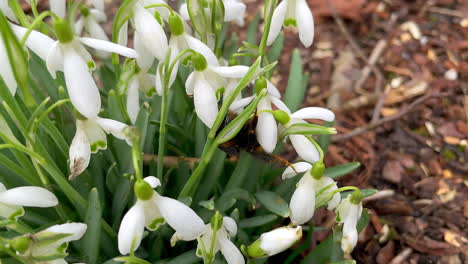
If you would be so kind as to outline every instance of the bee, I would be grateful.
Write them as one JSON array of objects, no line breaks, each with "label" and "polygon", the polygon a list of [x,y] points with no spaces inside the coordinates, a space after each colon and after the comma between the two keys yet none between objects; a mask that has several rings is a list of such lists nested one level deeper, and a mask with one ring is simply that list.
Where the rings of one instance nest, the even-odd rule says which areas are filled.
[{"label": "bee", "polygon": [[[267,162],[271,162],[280,166],[285,167],[291,167],[295,172],[294,166],[287,160],[278,155],[268,153],[262,148],[257,139],[256,130],[258,119],[257,113],[255,113],[244,125],[237,135],[230,140],[219,145],[219,148],[230,156],[230,159],[234,161],[238,158],[240,153],[243,151],[250,153],[251,155],[260,160]],[[223,123],[218,132],[222,130],[225,126],[238,115],[233,112],[229,112],[226,117]]]}]

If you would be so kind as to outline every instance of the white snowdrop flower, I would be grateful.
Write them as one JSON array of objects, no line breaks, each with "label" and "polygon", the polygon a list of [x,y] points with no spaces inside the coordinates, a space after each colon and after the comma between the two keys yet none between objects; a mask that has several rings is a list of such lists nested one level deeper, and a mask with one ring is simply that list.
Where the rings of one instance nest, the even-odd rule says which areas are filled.
[{"label": "white snowdrop flower", "polygon": [[133,125],[135,124],[140,110],[140,100],[139,91],[141,91],[148,97],[152,97],[155,92],[155,79],[156,79],[155,75],[150,74],[146,72],[140,71],[132,77],[129,83],[127,91],[127,99],[126,104],[127,112]]},{"label": "white snowdrop flower", "polygon": [[[244,26],[244,21],[246,9],[247,6],[244,4],[242,0],[222,0],[225,12],[224,17],[224,22],[234,22],[240,26]],[[188,7],[186,3],[184,3],[179,7],[179,12],[182,18],[186,21],[190,21],[190,16],[188,11]],[[206,7],[204,11],[207,16],[211,16],[211,10]]]},{"label": "white snowdrop flower", "polygon": [[8,0],[0,0],[0,10],[7,18],[16,23],[18,23],[16,16],[11,8],[8,3]]},{"label": "white snowdrop flower", "polygon": [[0,65],[0,76],[3,80],[7,87],[10,91],[12,95],[15,95],[17,88],[17,84],[10,61],[6,48],[3,41],[3,39],[0,35],[0,61],[2,62]]},{"label": "white snowdrop flower", "polygon": [[[172,34],[171,38],[169,42],[170,52],[171,52],[169,62],[172,63],[176,57],[180,53],[188,49],[191,49],[199,53],[204,56],[208,64],[212,66],[219,66],[217,58],[213,51],[205,44],[199,40],[193,37],[186,32],[183,22],[179,15],[174,13],[168,17],[169,24]],[[163,94],[162,93],[162,77],[161,79],[159,67],[156,73],[156,90],[159,95]],[[177,60],[171,74],[169,82],[169,87],[171,86],[175,79],[177,75],[179,64]]]},{"label": "white snowdrop flower", "polygon": [[164,60],[164,56],[165,56],[168,49],[168,43],[166,35],[161,25],[150,12],[149,10],[145,9],[141,3],[137,2],[133,7],[133,19],[135,30],[140,36],[142,43],[151,54],[160,61]]},{"label": "white snowdrop flower", "polygon": [[[213,250],[211,258],[212,261],[219,250],[226,260],[227,264],[244,264],[245,262],[243,255],[230,239],[230,237],[235,236],[237,232],[237,225],[233,218],[227,217],[219,217],[219,219],[222,219],[222,224],[218,228],[220,229],[214,230],[213,222],[205,226],[205,232],[198,239],[198,243],[196,253],[198,257],[202,257],[210,251],[213,238],[214,234],[216,233]],[[178,238],[178,234],[176,233],[171,240],[171,242]],[[214,218],[221,215],[216,213]]]},{"label": "white snowdrop flower", "polygon": [[[278,130],[277,123],[273,114],[272,113],[272,105],[277,105],[273,102],[281,101],[279,99],[281,96],[277,88],[270,82],[264,79],[259,79],[255,85],[256,92],[260,92],[263,88],[267,88],[267,95],[259,101],[257,107],[258,119],[256,129],[256,135],[260,145],[268,153],[272,153],[276,147],[278,136]],[[255,95],[241,99],[236,100],[230,107],[230,110],[236,113],[240,113],[244,107],[251,103],[255,99],[256,95]]]},{"label": "white snowdrop flower", "polygon": [[[81,9],[82,16],[78,19],[75,25],[75,33],[80,36],[83,33],[92,38],[109,41],[109,39],[101,25],[98,23],[102,23],[107,20],[107,16],[104,12],[104,3],[102,0],[98,0],[94,2],[93,0],[95,8],[90,9],[84,5]],[[97,51],[97,55],[104,58],[109,56],[110,53]]]},{"label": "white snowdrop flower", "polygon": [[247,72],[249,68],[246,66],[232,66],[230,67],[209,65],[206,58],[200,54],[191,55],[195,71],[190,74],[186,81],[186,91],[188,95],[193,95],[196,114],[205,125],[211,128],[215,120],[218,113],[218,102],[217,93],[219,88],[226,87],[227,79],[236,78],[242,78]]},{"label": "white snowdrop flower", "polygon": [[61,18],[65,18],[66,12],[66,0],[51,0],[49,1],[50,9],[51,11]]},{"label": "white snowdrop flower", "polygon": [[[287,106],[280,100],[272,96],[272,102],[277,106],[280,111],[275,111],[274,113],[276,118],[281,125],[280,129],[284,130],[293,125],[299,123],[306,123],[305,119],[318,119],[330,122],[334,120],[335,116],[333,112],[327,109],[318,107],[309,107],[303,108],[291,114],[291,113]],[[314,145],[306,136],[302,135],[288,135],[289,138],[293,146],[297,153],[301,158],[307,162],[312,164],[316,162],[321,158],[319,152]]]},{"label": "white snowdrop flower", "polygon": [[248,247],[247,252],[251,257],[256,258],[266,256],[270,256],[275,255],[284,251],[291,247],[295,243],[302,237],[302,230],[301,226],[294,227],[284,226],[262,234],[259,239],[258,239]]},{"label": "white snowdrop flower", "polygon": [[[90,72],[95,66],[91,56],[82,44],[98,50],[109,52],[114,52],[132,58],[136,58],[137,54],[135,50],[115,44],[111,42],[85,37],[81,38],[74,36],[70,26],[65,20],[56,20],[54,23],[54,29],[59,40],[55,41],[40,32],[32,31],[27,40],[26,45],[45,61],[49,71],[54,78],[56,77],[56,71],[63,71],[69,96],[74,107],[84,116],[88,118],[96,118],[101,108],[101,101],[99,91],[93,78]],[[15,25],[11,26],[18,38],[22,38],[26,32],[26,29]]]},{"label": "white snowdrop flower", "polygon": [[44,261],[34,262],[35,263],[41,263],[48,264],[68,263],[63,259],[67,255],[66,251],[69,242],[79,240],[85,233],[87,229],[87,225],[82,223],[65,223],[67,224],[55,225],[48,228],[35,234],[30,235],[30,234],[20,237],[14,239],[13,246],[19,254],[21,256],[28,259],[44,259]]},{"label": "white snowdrop flower", "polygon": [[268,37],[267,44],[270,45],[273,43],[279,34],[283,26],[297,26],[300,40],[305,47],[311,47],[314,37],[314,23],[312,13],[306,1],[307,0],[283,0],[276,8],[274,11],[271,23],[270,31]]},{"label": "white snowdrop flower", "polygon": [[16,221],[20,216],[24,215],[24,211],[23,206],[30,207],[42,207],[40,208],[52,207],[58,205],[58,201],[55,195],[46,189],[41,187],[31,186],[18,187],[7,190],[5,186],[0,182],[0,218],[4,218],[9,219]]},{"label": "white snowdrop flower", "polygon": [[295,191],[290,201],[290,217],[293,224],[303,224],[309,221],[313,216],[316,207],[326,203],[328,205],[327,209],[332,210],[340,203],[340,194],[338,193],[333,194],[334,191],[338,189],[336,182],[332,179],[326,176],[323,176],[324,168],[323,163],[318,162],[313,165],[305,162],[298,162],[289,167],[284,171],[282,176],[283,180],[296,176],[299,173],[306,172],[298,183]]},{"label": "white snowdrop flower", "polygon": [[339,223],[343,223],[343,237],[341,243],[341,248],[345,254],[350,254],[353,249],[357,243],[358,239],[357,223],[362,213],[363,208],[361,202],[362,196],[360,191],[355,191],[347,197],[343,199],[336,209],[336,221]]},{"label": "white snowdrop flower", "polygon": [[106,133],[110,133],[117,138],[124,140],[130,145],[131,144],[130,139],[124,135],[123,131],[127,126],[126,124],[110,119],[97,117],[93,119],[76,120],[76,132],[71,144],[69,151],[70,167],[70,179],[74,179],[84,171],[88,166],[90,161],[91,153],[95,153],[102,149],[107,149],[107,142]]},{"label": "white snowdrop flower", "polygon": [[118,247],[121,254],[125,255],[138,248],[141,242],[143,233],[145,227],[149,230],[155,230],[166,221],[177,233],[179,238],[185,241],[194,240],[202,234],[205,230],[205,225],[202,220],[191,208],[180,202],[174,199],[160,195],[152,189],[160,185],[160,180],[153,176],[150,176],[136,182],[134,188],[137,201],[133,207],[126,213],[122,220],[118,234]]}]

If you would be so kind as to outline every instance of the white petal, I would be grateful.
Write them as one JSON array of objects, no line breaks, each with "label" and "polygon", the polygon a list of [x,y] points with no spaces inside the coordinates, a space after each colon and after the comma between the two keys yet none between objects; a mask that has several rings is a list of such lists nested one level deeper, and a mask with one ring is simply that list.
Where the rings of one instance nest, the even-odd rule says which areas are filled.
[{"label": "white petal", "polygon": [[297,153],[301,158],[307,162],[311,163],[315,163],[316,162],[320,159],[320,155],[318,151],[315,147],[305,136],[301,135],[289,135],[290,139],[293,146]]},{"label": "white petal", "polygon": [[49,72],[54,79],[56,79],[56,71],[63,71],[64,69],[64,65],[63,67],[64,62],[63,53],[60,45],[59,42],[55,42],[52,47],[51,47],[47,56],[46,63],[47,68]]},{"label": "white petal", "polygon": [[312,45],[314,37],[314,23],[312,13],[305,0],[296,0],[296,18],[298,31],[299,33],[299,37],[302,43],[305,47],[309,47]]},{"label": "white petal", "polygon": [[359,218],[358,213],[359,213],[359,209],[357,205],[352,205],[349,209],[348,214],[345,220],[344,219],[343,232],[343,237],[341,243],[342,250],[343,250],[345,254],[349,254],[355,246],[357,244],[358,236],[357,227],[356,229],[357,222]]},{"label": "white petal", "polygon": [[276,147],[277,139],[277,126],[276,121],[274,117],[271,113],[267,112],[262,112],[260,111],[267,110],[271,110],[270,101],[266,98],[262,98],[259,103],[257,107],[258,112],[261,112],[258,115],[258,120],[256,128],[257,138],[262,148],[268,153],[272,153]]},{"label": "white petal", "polygon": [[[156,67],[155,84],[156,93],[160,96],[162,96],[163,90],[163,81],[161,77],[161,70],[162,64],[158,64],[157,69]],[[190,74],[189,78],[191,76]],[[189,80],[188,78],[187,81]],[[186,88],[187,90],[187,87]]]},{"label": "white petal", "polygon": [[290,115],[292,116],[290,117],[301,119],[318,119],[331,122],[335,119],[335,116],[333,112],[325,108],[317,107],[307,107],[299,110]]},{"label": "white petal", "polygon": [[129,254],[133,244],[135,250],[138,248],[141,242],[145,225],[145,218],[143,208],[140,204],[137,203],[126,213],[121,222],[118,234],[118,244],[119,252],[123,255]]},{"label": "white petal", "polygon": [[270,98],[272,102],[278,109],[283,111],[289,114],[291,114],[291,112],[287,106],[279,99],[273,96],[271,97]]},{"label": "white petal", "polygon": [[275,40],[279,34],[282,28],[286,13],[289,0],[284,0],[279,3],[279,4],[274,11],[271,23],[270,30],[267,41],[267,45],[271,45]]},{"label": "white petal", "polygon": [[313,184],[313,180],[311,176],[307,174],[305,174],[300,181],[297,188],[293,194],[290,202],[291,220],[294,224],[301,225],[309,221],[312,217],[314,213],[315,207],[315,193]]},{"label": "white petal", "polygon": [[165,223],[165,221],[159,210],[157,206],[155,197],[153,195],[153,198],[149,200],[145,201],[138,200],[137,203],[141,204],[143,208],[145,217],[145,227],[149,230],[154,231],[158,229],[161,225]]},{"label": "white petal", "polygon": [[104,11],[105,6],[104,1],[105,0],[92,0],[93,6],[97,8],[98,10],[103,11]]},{"label": "white petal", "polygon": [[97,123],[93,120],[88,119],[88,120],[81,121],[77,121],[78,124],[78,122],[82,122],[86,135],[91,146],[91,152],[94,153],[98,152],[101,149],[106,149],[107,147],[107,140],[105,132],[101,129]]},{"label": "white petal", "polygon": [[124,134],[123,135],[123,131],[127,126],[127,125],[121,122],[115,120],[104,118],[96,118],[95,121],[106,133],[110,133],[114,136],[120,139],[124,140],[128,140]]},{"label": "white petal", "polygon": [[75,30],[75,34],[78,36],[80,36],[82,34],[84,25],[84,17],[81,17],[76,21],[74,29]]},{"label": "white petal", "polygon": [[159,179],[154,176],[147,176],[149,177],[145,177],[144,180],[145,181],[153,188],[155,188],[161,185],[161,183]]},{"label": "white petal", "polygon": [[20,217],[24,215],[24,211],[23,207],[14,205],[5,204],[0,202],[0,217],[11,220],[15,220],[15,221]]},{"label": "white petal", "polygon": [[83,37],[79,40],[85,45],[91,47],[95,49],[103,51],[116,53],[126,57],[132,58],[136,58],[138,55],[135,50],[107,41],[93,38],[89,38]]},{"label": "white petal", "polygon": [[282,175],[282,178],[283,180],[291,178],[295,176],[299,173],[305,172],[311,169],[312,167],[313,166],[309,163],[305,162],[298,162],[291,165],[295,168],[294,169],[291,167],[286,168]]},{"label": "white petal", "polygon": [[261,243],[260,244],[261,249],[271,256],[279,253],[289,248],[297,241],[302,237],[302,230],[301,226],[294,227],[296,228],[290,227],[283,227],[277,228],[269,232],[262,234],[260,238]]},{"label": "white petal", "polygon": [[230,105],[229,110],[233,112],[240,113],[244,108],[245,107],[251,103],[255,97],[256,96],[252,96],[244,98],[235,101]]},{"label": "white petal", "polygon": [[119,30],[118,40],[117,42],[118,44],[123,46],[127,46],[128,38],[128,22],[127,20]]},{"label": "white petal", "polygon": [[18,21],[13,11],[10,7],[8,3],[8,0],[0,0],[0,9],[5,15],[8,18],[12,21],[16,23],[18,23]]},{"label": "white petal", "polygon": [[32,207],[52,207],[57,205],[58,201],[55,195],[46,189],[44,188],[32,186],[25,186],[11,189],[0,193],[0,202],[5,204]]},{"label": "white petal", "polygon": [[179,234],[181,239],[187,241],[193,240],[200,236],[205,230],[205,225],[202,220],[191,208],[180,202],[174,199],[166,197],[159,196],[156,201],[159,209],[162,215],[168,224],[170,226]]},{"label": "white petal", "polygon": [[238,248],[225,236],[222,236],[218,238],[220,249],[228,264],[244,264],[245,262],[244,258],[242,254]]},{"label": "white petal", "polygon": [[194,92],[194,90],[196,79],[200,78],[197,73],[196,71],[193,71],[188,77],[185,84],[186,91],[187,95],[192,96]]},{"label": "white petal", "polygon": [[12,70],[10,62],[2,37],[0,35],[0,61],[3,63],[0,63],[0,76],[3,80],[10,91],[12,95],[15,95],[17,87],[17,83]]},{"label": "white petal", "polygon": [[62,243],[79,240],[85,233],[87,229],[87,225],[82,223],[65,223],[67,224],[55,225],[50,227],[46,229],[46,231],[63,234],[72,234],[60,240],[61,242]]},{"label": "white petal", "polygon": [[195,109],[198,116],[201,121],[207,126],[211,128],[215,120],[218,113],[218,108],[217,99],[215,93],[207,81],[203,78],[195,81],[194,90],[194,99]]},{"label": "white petal", "polygon": [[87,28],[88,33],[91,38],[102,40],[109,41],[109,39],[106,34],[103,28],[93,19],[88,19]]},{"label": "white petal", "polygon": [[[98,22],[102,23],[107,21],[107,17],[104,11],[102,10],[95,9],[91,9],[90,12],[92,18]],[[126,46],[125,44],[124,46]]]},{"label": "white petal", "polygon": [[64,18],[66,14],[66,1],[64,0],[51,0],[49,1],[50,5],[50,10],[58,16],[62,18]]},{"label": "white petal", "polygon": [[96,117],[100,110],[101,106],[101,101],[99,91],[93,78],[89,72],[87,64],[80,55],[79,55],[71,48],[68,47],[64,52],[64,74],[68,92],[73,106],[84,116],[88,118],[92,118]]},{"label": "white petal", "polygon": [[278,89],[274,84],[267,80],[267,90],[269,95],[275,97],[279,99],[281,98],[281,94]]},{"label": "white petal", "polygon": [[245,76],[249,69],[249,67],[242,65],[238,65],[234,66],[226,66],[210,67],[210,69],[218,74],[223,77],[228,78],[242,78]]},{"label": "white petal", "polygon": [[132,123],[133,124],[135,124],[140,109],[139,96],[139,82],[137,76],[133,77],[128,86],[127,95],[127,100],[126,104],[127,112],[129,116]]},{"label": "white petal", "polygon": [[81,122],[77,122],[77,126],[75,135],[70,146],[69,152],[70,166],[70,174],[69,178],[72,179],[76,178],[79,175],[88,167],[90,161],[91,153],[91,147],[85,131],[83,126]]},{"label": "white petal", "polygon": [[[49,50],[53,45],[55,41],[46,35],[37,31],[33,30],[29,35],[26,41],[26,46],[39,56],[42,60],[46,61]],[[11,27],[18,39],[22,39],[28,29],[12,24],[10,24]]]},{"label": "white petal", "polygon": [[138,67],[144,71],[147,72],[152,65],[154,60],[154,58],[151,54],[151,53],[142,42],[139,32],[135,32],[134,35],[134,46],[136,53],[137,51],[138,56],[136,60]]},{"label": "white petal", "polygon": [[190,18],[188,11],[187,5],[188,4],[184,3],[182,4],[181,4],[179,9],[179,13],[183,19],[187,21],[191,19]]},{"label": "white petal", "polygon": [[134,13],[135,29],[139,32],[143,42],[147,49],[151,51],[154,56],[160,61],[164,60],[165,55],[168,48],[168,43],[167,38],[164,31],[161,26],[153,16],[146,10],[142,7],[136,4],[134,9]]},{"label": "white petal", "polygon": [[207,61],[208,65],[217,66],[219,65],[217,58],[211,49],[205,44],[199,40],[193,37],[186,33],[182,35],[187,43],[187,46],[190,48],[203,55]]},{"label": "white petal", "polygon": [[224,227],[228,232],[230,236],[235,236],[237,233],[237,225],[235,221],[235,220],[230,217],[225,217],[227,216],[223,217],[223,225]]},{"label": "white petal", "polygon": [[243,26],[244,22],[244,18],[246,10],[246,6],[244,3],[234,0],[225,0],[224,3],[225,12],[224,19],[225,22],[235,21],[239,26]]},{"label": "white petal", "polygon": [[[318,202],[324,199],[328,199],[329,195],[330,194],[334,191],[338,189],[337,184],[334,180],[328,177],[324,176],[318,180],[316,181],[315,188],[315,192],[318,193],[322,193],[316,197],[317,201]],[[328,204],[327,208],[328,210],[332,210],[340,203],[341,199],[340,197],[341,197],[339,193],[335,193],[328,202],[327,204]],[[323,192],[320,191],[324,188],[327,188],[327,190]]]}]

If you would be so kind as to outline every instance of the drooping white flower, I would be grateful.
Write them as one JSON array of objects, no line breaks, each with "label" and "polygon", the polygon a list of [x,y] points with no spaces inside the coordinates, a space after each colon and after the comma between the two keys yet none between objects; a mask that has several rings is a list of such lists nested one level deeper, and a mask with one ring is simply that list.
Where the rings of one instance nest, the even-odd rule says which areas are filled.
[{"label": "drooping white flower", "polygon": [[279,34],[284,24],[286,26],[297,26],[300,40],[305,47],[310,47],[312,44],[314,36],[314,23],[312,13],[306,1],[307,0],[283,0],[276,8],[274,11],[271,23],[270,30],[268,37],[267,44],[270,45],[273,43]]},{"label": "drooping white flower", "polygon": [[11,8],[8,3],[8,0],[0,0],[0,10],[7,18],[16,23],[18,23],[16,16]]},{"label": "drooping white flower", "polygon": [[[247,6],[244,4],[242,0],[223,0],[224,10],[224,22],[234,22],[240,26],[244,26],[244,21],[246,9]],[[180,7],[179,12],[182,18],[186,21],[190,21],[190,16],[188,11],[188,7],[186,3],[183,3]],[[207,16],[211,16],[211,11],[208,7],[204,11]]]},{"label": "drooping white flower", "polygon": [[[284,130],[293,125],[299,123],[306,123],[305,119],[318,119],[330,122],[334,120],[335,116],[333,112],[327,109],[319,107],[308,107],[300,109],[292,114],[286,105],[280,100],[276,98],[272,97],[272,102],[285,114],[283,120],[279,120],[281,125],[279,130]],[[297,153],[301,158],[307,162],[312,164],[316,162],[321,158],[319,152],[315,146],[306,136],[302,135],[298,135],[294,134],[288,136],[293,146]]]},{"label": "drooping white flower", "polygon": [[146,72],[141,71],[134,75],[129,82],[127,93],[127,99],[126,104],[127,112],[133,125],[135,124],[138,114],[140,110],[140,100],[139,91],[142,91],[147,97],[151,97],[156,91],[154,87],[155,81],[155,76]]},{"label": "drooping white flower", "polygon": [[359,197],[357,200],[353,199],[353,193],[341,201],[341,203],[337,206],[336,211],[336,221],[339,223],[343,223],[343,235],[341,243],[341,247],[344,253],[347,254],[351,253],[351,252],[357,243],[358,239],[357,223],[362,213],[363,208]]},{"label": "drooping white flower", "polygon": [[[216,235],[214,243],[213,252],[212,258],[214,258],[218,251],[221,251],[228,264],[244,264],[245,262],[243,255],[230,239],[230,237],[235,236],[237,232],[237,224],[232,218],[228,217],[223,217],[222,225],[220,226],[218,230],[213,230],[212,224],[207,224],[205,227],[205,232],[198,239],[198,244],[196,253],[198,257],[203,257],[203,255],[210,251],[213,238],[215,231]],[[171,240],[171,244],[178,238],[178,234],[176,233]]]},{"label": "drooping white flower", "polygon": [[[132,58],[137,58],[137,53],[132,49],[115,44],[111,42],[90,38],[80,38],[75,36],[67,22],[63,20],[55,23],[56,30],[59,34],[60,41],[54,41],[46,35],[36,31],[32,31],[26,42],[26,46],[32,50],[45,61],[49,71],[54,78],[56,77],[56,71],[63,71],[68,92],[73,106],[84,116],[88,118],[96,118],[101,108],[101,101],[99,91],[93,78],[90,72],[95,66],[91,56],[83,45],[107,52],[114,52]],[[28,29],[11,24],[11,26],[18,38],[22,38]]]},{"label": "drooping white flower", "polygon": [[15,95],[17,88],[17,83],[15,78],[10,60],[2,37],[0,35],[0,61],[3,63],[0,63],[0,76],[3,80],[7,87],[10,91],[12,95]]},{"label": "drooping white flower", "polygon": [[203,55],[197,54],[192,56],[192,61],[194,65],[195,71],[190,74],[186,81],[186,91],[188,95],[193,95],[194,97],[195,111],[202,122],[207,126],[211,128],[216,118],[218,111],[218,103],[217,92],[219,88],[226,87],[227,79],[235,78],[242,78],[247,72],[249,67],[240,65],[227,67],[223,66],[217,66],[209,65]]},{"label": "drooping white flower", "polygon": [[[183,22],[179,16],[180,15],[174,14],[170,15],[168,19],[172,34],[171,38],[169,42],[170,52],[171,52],[169,62],[172,63],[179,54],[187,49],[191,49],[200,54],[204,56],[208,64],[214,66],[219,66],[217,58],[213,51],[205,44],[199,40],[193,37],[186,32]],[[163,85],[159,67],[158,68],[156,74],[156,90],[159,95],[163,94],[162,93],[162,87]],[[177,75],[179,65],[179,61],[175,62],[173,70],[172,70],[169,82],[169,87],[171,86],[175,79]]]},{"label": "drooping white flower", "polygon": [[139,182],[138,180],[135,184],[135,193],[138,199],[134,206],[126,213],[122,220],[118,234],[118,247],[121,254],[125,255],[138,248],[141,242],[143,233],[145,227],[149,230],[155,230],[166,221],[177,233],[179,239],[186,241],[194,240],[202,234],[205,230],[205,225],[202,220],[191,208],[180,202],[174,199],[160,195],[152,189],[160,185],[160,181],[156,177],[150,176]]},{"label": "drooping white flower", "polygon": [[270,256],[275,255],[284,251],[291,247],[297,241],[302,237],[302,230],[301,226],[293,227],[288,226],[284,227],[280,227],[268,232],[262,234],[258,240],[257,240],[248,247],[248,253],[251,257],[258,258],[256,257]]},{"label": "drooping white flower", "polygon": [[[102,23],[107,20],[107,16],[104,12],[104,2],[101,0],[94,0],[93,4],[95,8],[88,9],[87,7],[82,7],[81,12],[82,16],[78,19],[75,25],[75,33],[80,36],[83,32],[89,37],[102,40],[109,41],[109,39],[101,25],[98,23]],[[100,57],[107,57],[110,53],[97,51]]]},{"label": "drooping white flower", "polygon": [[7,190],[5,186],[0,182],[0,218],[4,218],[14,220],[16,221],[18,217],[24,215],[24,211],[23,206],[30,207],[39,207],[43,208],[48,207],[52,207],[58,205],[58,200],[54,194],[44,188],[34,186],[30,186],[18,187]]},{"label": "drooping white flower", "polygon": [[340,201],[340,194],[338,193],[332,194],[338,188],[336,182],[332,179],[323,175],[316,178],[312,176],[312,170],[313,166],[311,164],[304,162],[298,162],[289,167],[284,171],[282,176],[283,180],[296,176],[299,173],[306,172],[298,183],[295,191],[290,201],[290,210],[291,214],[290,216],[292,223],[301,225],[307,222],[312,218],[317,205],[328,204],[327,210],[332,210],[337,206]]},{"label": "drooping white flower", "polygon": [[50,10],[58,16],[58,17],[63,18],[65,17],[66,13],[66,0],[50,0],[49,2],[50,6]]},{"label": "drooping white flower", "polygon": [[18,252],[20,256],[29,259],[43,259],[46,261],[33,262],[38,264],[45,263],[67,263],[64,259],[69,242],[79,240],[85,233],[87,229],[87,225],[82,223],[65,223],[67,224],[55,225],[48,228],[35,234],[22,236],[30,239],[29,246],[21,251],[23,252]]},{"label": "drooping white flower", "polygon": [[[272,105],[276,106],[275,102],[280,101],[281,96],[277,88],[270,82],[266,80],[267,95],[259,101],[257,107],[258,119],[256,129],[256,133],[257,139],[262,148],[268,153],[272,153],[276,147],[278,136],[278,129],[276,120],[272,113]],[[237,113],[241,112],[243,108],[249,104],[255,99],[256,95],[237,100],[230,106],[230,110]],[[275,96],[275,99],[271,98]]]},{"label": "drooping white flower", "polygon": [[76,132],[69,149],[70,169],[70,179],[74,179],[84,171],[88,166],[90,161],[91,153],[95,153],[102,149],[107,149],[107,142],[106,133],[110,133],[117,138],[124,140],[130,145],[131,144],[130,140],[124,135],[123,131],[127,126],[126,124],[110,119],[96,117],[98,118],[82,120],[77,119],[76,124]]}]

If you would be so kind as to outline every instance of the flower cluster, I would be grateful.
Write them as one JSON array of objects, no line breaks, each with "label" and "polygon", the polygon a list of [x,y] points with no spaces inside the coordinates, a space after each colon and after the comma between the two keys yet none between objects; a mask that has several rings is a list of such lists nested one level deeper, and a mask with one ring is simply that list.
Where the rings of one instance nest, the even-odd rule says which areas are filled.
[{"label": "flower cluster", "polygon": [[[135,174],[131,177],[135,202],[123,217],[118,232],[118,249],[122,255],[134,256],[145,236],[145,230],[154,231],[166,223],[175,231],[170,242],[198,240],[196,255],[211,264],[219,250],[229,264],[244,264],[246,259],[275,255],[291,247],[302,235],[302,225],[310,221],[316,208],[326,206],[328,210],[335,210],[338,223],[343,224],[342,250],[348,255],[357,243],[357,221],[362,214],[361,195],[359,189],[342,200],[336,181],[325,175],[324,154],[313,136],[321,134],[335,134],[335,129],[307,122],[312,119],[332,122],[336,118],[330,110],[317,107],[306,107],[293,112],[281,99],[281,94],[265,73],[271,69],[262,58],[264,49],[275,41],[283,26],[297,26],[299,38],[305,47],[313,45],[314,27],[312,14],[305,0],[282,0],[276,8],[269,6],[271,20],[265,25],[266,37],[256,51],[257,63],[251,67],[240,65],[235,57],[228,58],[228,62],[221,55],[219,37],[222,28],[217,25],[230,21],[242,26],[247,6],[240,0],[187,1],[176,12],[164,0],[126,0],[116,16],[112,40],[107,36],[102,26],[107,19],[103,0],[94,0],[91,7],[81,3],[67,7],[66,0],[54,0],[50,2],[53,37],[20,24],[15,13],[5,0],[0,2],[0,9],[9,19],[8,25],[17,38],[24,41],[27,48],[43,60],[49,72],[55,80],[62,71],[68,97],[74,110],[72,114],[76,130],[69,149],[69,174],[72,181],[90,165],[91,154],[107,148],[107,134],[126,141],[132,148]],[[187,204],[164,195],[155,189],[161,185],[162,164],[158,164],[158,177],[150,176],[143,179],[140,158],[141,153],[138,133],[129,132],[131,125],[105,117],[101,110],[101,91],[93,73],[97,67],[93,55],[103,59],[112,55],[113,64],[119,72],[119,86],[127,123],[137,124],[141,108],[140,90],[149,98],[156,94],[162,97],[159,158],[163,159],[168,93],[182,66],[191,70],[185,81],[185,93],[192,99],[196,116],[210,131],[212,144],[204,154],[235,136],[247,121],[255,119],[255,135],[261,152],[270,156],[282,142],[290,142],[302,162],[294,163],[283,172],[283,180],[304,172],[289,203],[291,224],[265,233],[241,252],[231,240],[237,233],[237,222],[232,218],[215,212],[208,224]],[[50,227],[35,234],[26,234],[7,241],[21,258],[39,263],[65,263],[68,242],[80,239],[86,231],[86,224],[69,223]],[[58,205],[57,197],[45,189],[37,187],[19,187],[8,190],[0,183],[0,216],[12,222],[25,213],[22,206],[49,207]],[[13,96],[18,86],[4,42],[0,34],[0,60],[8,62],[0,65],[0,74]],[[223,129],[221,122],[231,112],[235,119]],[[133,48],[127,47],[129,33],[133,33]],[[196,175],[201,175],[206,164],[201,161]],[[120,66],[118,54],[125,57],[124,67]],[[253,90],[244,89],[250,84]],[[269,5],[277,1],[267,1]]]}]

